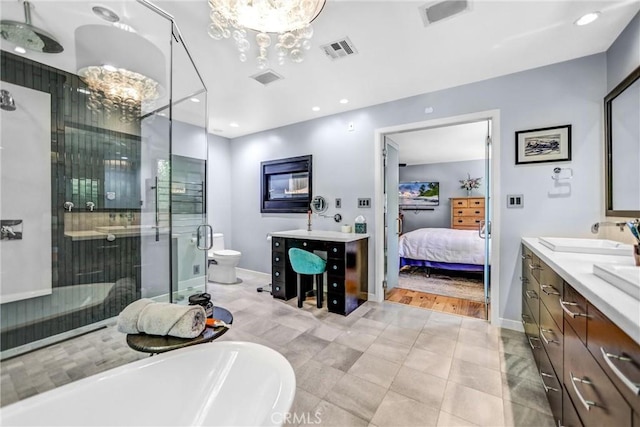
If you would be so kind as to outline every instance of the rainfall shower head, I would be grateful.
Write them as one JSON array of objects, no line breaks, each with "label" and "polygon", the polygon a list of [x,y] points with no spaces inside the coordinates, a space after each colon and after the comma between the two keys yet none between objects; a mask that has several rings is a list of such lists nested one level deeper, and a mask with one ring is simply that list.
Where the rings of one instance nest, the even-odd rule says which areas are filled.
[{"label": "rainfall shower head", "polygon": [[5,20],[0,21],[0,33],[2,38],[26,49],[38,52],[47,53],[59,53],[64,50],[61,44],[56,41],[54,37],[45,31],[32,25],[31,22],[31,7],[29,1],[24,1],[25,23],[15,21]]},{"label": "rainfall shower head", "polygon": [[15,102],[12,96],[9,91],[5,90],[0,90],[0,109],[8,111],[12,111],[16,110]]}]

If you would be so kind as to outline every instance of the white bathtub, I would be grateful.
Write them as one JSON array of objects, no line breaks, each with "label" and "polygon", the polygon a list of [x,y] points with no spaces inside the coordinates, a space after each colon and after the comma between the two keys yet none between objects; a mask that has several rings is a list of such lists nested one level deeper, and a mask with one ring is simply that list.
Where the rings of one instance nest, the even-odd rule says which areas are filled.
[{"label": "white bathtub", "polygon": [[70,426],[272,426],[281,424],[294,399],[296,384],[294,372],[290,364],[281,354],[267,347],[252,343],[227,341],[197,345],[147,358],[95,375],[24,400],[0,409],[0,424],[4,426],[25,425]]}]

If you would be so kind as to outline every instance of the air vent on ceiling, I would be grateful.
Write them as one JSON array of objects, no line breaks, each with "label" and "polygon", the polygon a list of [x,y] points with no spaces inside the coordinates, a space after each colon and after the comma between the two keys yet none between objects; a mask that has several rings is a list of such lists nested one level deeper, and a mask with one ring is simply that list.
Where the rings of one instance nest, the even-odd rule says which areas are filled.
[{"label": "air vent on ceiling", "polygon": [[345,38],[320,46],[320,47],[328,57],[329,57],[333,60],[346,57],[358,53],[356,49],[353,44],[348,37],[343,37]]},{"label": "air vent on ceiling", "polygon": [[460,13],[465,12],[470,10],[470,1],[466,0],[444,0],[446,1],[431,2],[419,7],[420,14],[425,26],[428,26],[437,22],[444,20]]},{"label": "air vent on ceiling", "polygon": [[250,77],[262,84],[267,85],[275,81],[285,78],[270,69],[265,71],[264,71]]}]

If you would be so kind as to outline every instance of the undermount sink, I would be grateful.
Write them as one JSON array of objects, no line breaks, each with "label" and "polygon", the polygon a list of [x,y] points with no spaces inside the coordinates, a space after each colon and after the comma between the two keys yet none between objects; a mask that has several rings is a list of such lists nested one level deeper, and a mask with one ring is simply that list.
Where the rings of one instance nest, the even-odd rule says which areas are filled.
[{"label": "undermount sink", "polygon": [[554,251],[559,252],[587,253],[592,254],[632,256],[632,246],[618,242],[609,240],[601,239],[573,238],[553,237],[540,237],[539,242],[546,247]]},{"label": "undermount sink", "polygon": [[640,267],[631,265],[609,264],[594,264],[593,269],[593,273],[597,276],[613,285],[636,299],[640,300]]}]

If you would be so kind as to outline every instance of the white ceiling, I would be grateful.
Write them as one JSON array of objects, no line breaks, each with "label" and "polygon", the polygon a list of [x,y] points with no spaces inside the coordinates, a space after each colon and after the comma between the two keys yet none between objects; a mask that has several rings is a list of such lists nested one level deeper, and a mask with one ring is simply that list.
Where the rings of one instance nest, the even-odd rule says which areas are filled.
[{"label": "white ceiling", "polygon": [[399,163],[404,163],[408,165],[415,165],[484,159],[487,133],[487,121],[470,123],[405,132],[387,135],[388,138],[399,146]]},{"label": "white ceiling", "polygon": [[[207,34],[209,7],[206,0],[156,1],[159,6],[174,16],[208,89],[208,123],[210,132],[232,138],[293,123],[507,74],[605,51],[640,8],[638,0],[613,1],[591,0],[494,1],[472,0],[472,10],[425,28],[417,8],[428,1],[381,0],[359,1],[329,0],[314,24],[313,46],[303,63],[279,66],[273,61],[271,68],[285,78],[264,87],[249,77],[258,72],[252,59],[241,64],[232,40],[214,41]],[[74,29],[83,24],[107,24],[91,13],[91,7],[98,4],[105,5],[120,15],[123,20],[159,46],[168,58],[167,25],[133,0],[70,1],[34,0],[33,23],[54,35],[65,46],[65,52],[59,55],[28,53],[28,58],[76,73]],[[349,36],[359,54],[334,61],[325,56],[318,46],[340,39]],[[18,0],[1,0],[0,18],[24,21],[22,6]],[[588,26],[578,27],[572,23],[583,14],[596,10],[602,12],[600,19]],[[190,74],[183,83],[196,87],[194,74]],[[12,44],[1,42],[2,49],[12,50]],[[350,99],[348,104],[338,103],[341,98]],[[312,106],[320,106],[320,112],[311,111]],[[239,128],[230,127],[231,122],[239,123]],[[144,55],[144,52],[131,52],[130,55]]]}]

